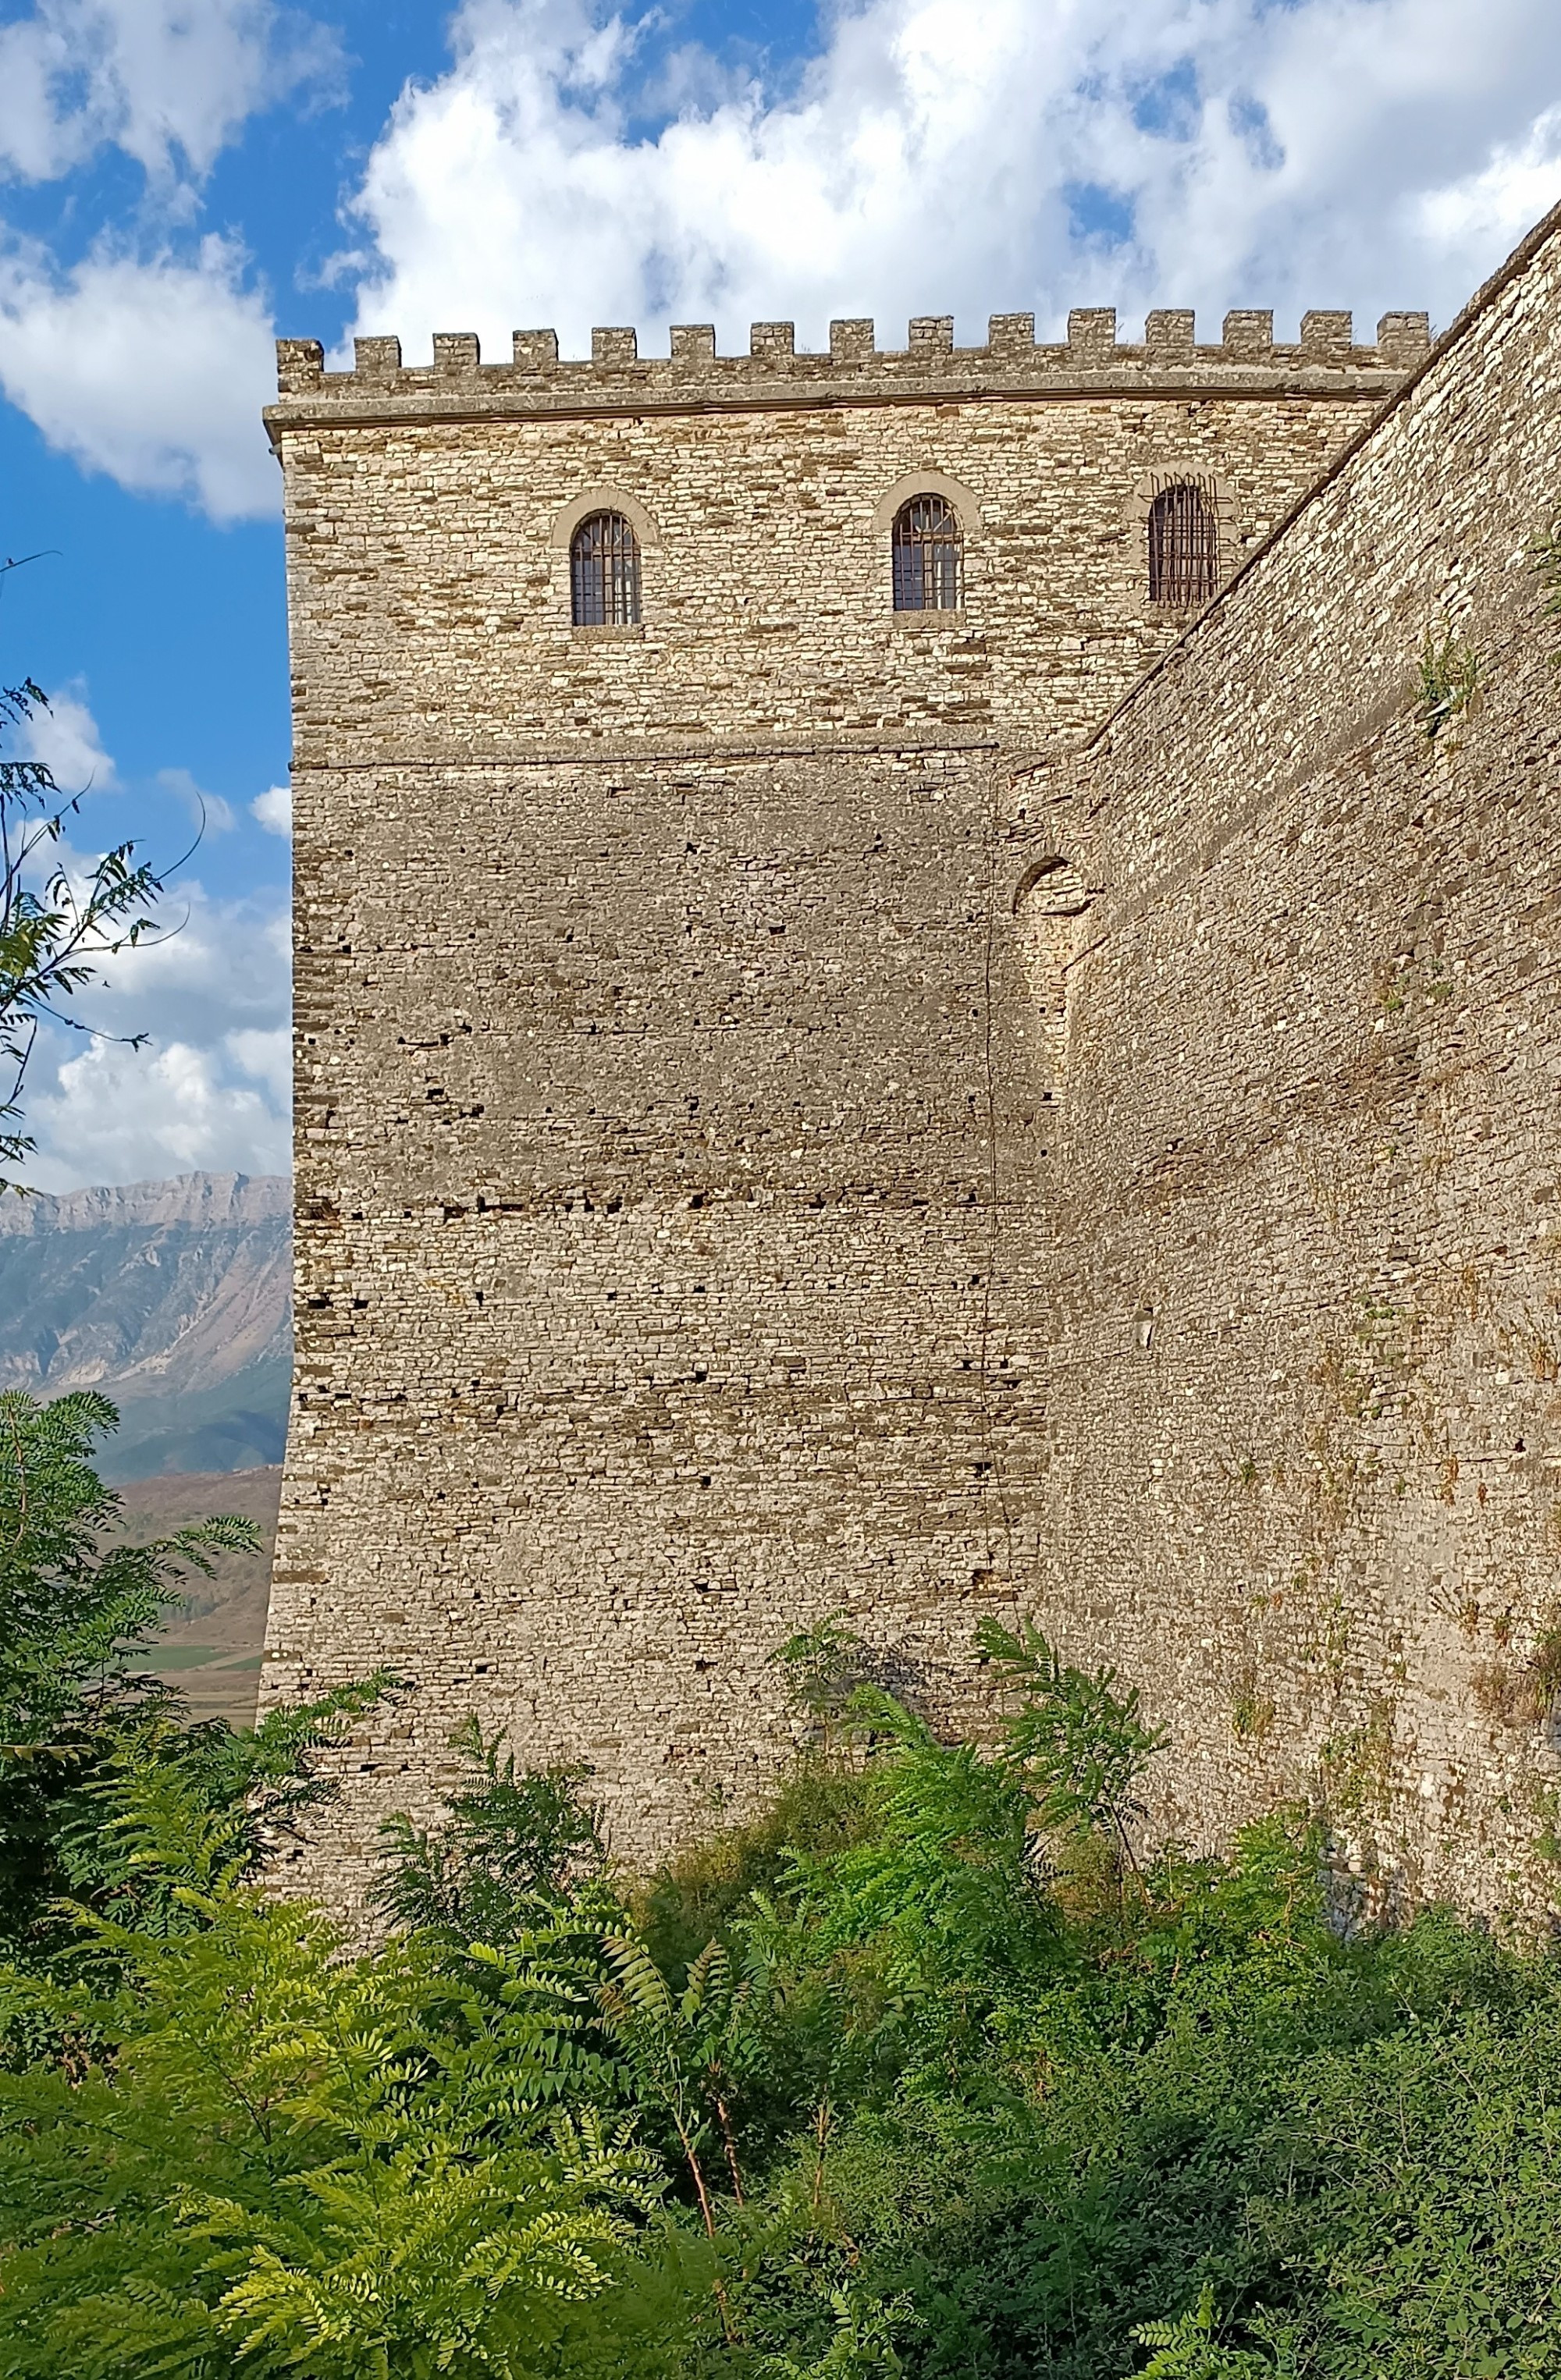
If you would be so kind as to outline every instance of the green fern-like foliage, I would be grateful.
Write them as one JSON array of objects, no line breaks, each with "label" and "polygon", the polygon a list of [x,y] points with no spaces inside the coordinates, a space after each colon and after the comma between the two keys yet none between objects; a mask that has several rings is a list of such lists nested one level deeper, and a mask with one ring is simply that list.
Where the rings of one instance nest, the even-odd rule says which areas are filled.
[{"label": "green fern-like foliage", "polygon": [[1138,2374],[1138,2380],[1259,2380],[1274,2370],[1272,2361],[1264,2354],[1223,2344],[1217,2335],[1219,2325],[1213,2286],[1205,2282],[1195,2308],[1172,2320],[1137,2325],[1131,2334],[1137,2341],[1156,2350]]},{"label": "green fern-like foliage", "polygon": [[712,1937],[736,1942],[736,1929],[751,1916],[756,1893],[773,1907],[786,1894],[798,1852],[826,1860],[876,1830],[877,1782],[854,1757],[820,1759],[810,1747],[779,1780],[773,1800],[740,1822],[713,1827],[676,1850],[652,1876],[635,1883],[629,1896],[639,1922],[665,1973],[679,1979]]},{"label": "green fern-like foliage", "polygon": [[595,1998],[604,2029],[623,2067],[626,2093],[632,2102],[660,2116],[671,2131],[708,2232],[715,2233],[714,2192],[727,2185],[737,2204],[743,2202],[743,2180],[737,2138],[745,2088],[764,2053],[750,1984],[738,1975],[726,1945],[713,1940],[691,1963],[680,1991],[664,1974],[648,1942],[636,1932],[622,1930],[604,1937],[607,1968]]},{"label": "green fern-like foliage", "polygon": [[762,2355],[756,2367],[762,2380],[869,2380],[869,2375],[883,2375],[883,2380],[895,2380],[907,2370],[896,2345],[918,2326],[909,2301],[899,2299],[890,2304],[843,2287],[831,2291],[830,2307],[834,2319],[829,2338],[819,2353],[789,2351]]},{"label": "green fern-like foliage", "polygon": [[978,1645],[1005,1686],[1023,1698],[1004,1720],[1004,1761],[1012,1772],[1024,1779],[1041,1825],[1058,1831],[1104,1831],[1131,1862],[1133,1826],[1145,1815],[1137,1789],[1166,1736],[1143,1724],[1136,1688],[1119,1688],[1113,1668],[1088,1672],[1066,1662],[1028,1620],[1017,1633],[988,1619],[978,1630]]},{"label": "green fern-like foliage", "polygon": [[638,2243],[658,2222],[663,2173],[628,2124],[560,2101],[579,2036],[569,1989],[534,1972],[511,1994],[452,2011],[446,1980],[407,1947],[352,1961],[320,1916],[226,1888],[192,1899],[205,1923],[161,1939],[100,1920],[93,1928],[123,1980],[114,1995],[87,2006],[57,1985],[9,1982],[6,2010],[87,2026],[95,2046],[79,2069],[0,2078],[0,2234],[11,2240],[0,2304],[0,2367],[16,2374],[118,2380],[130,2372],[529,2374],[555,2367],[585,2310],[625,2291]]},{"label": "green fern-like foliage", "polygon": [[860,1636],[848,1625],[844,1612],[837,1609],[786,1639],[769,1658],[783,1670],[793,1704],[805,1723],[809,1739],[826,1759],[831,1758],[854,1691],[865,1681],[865,1648]]},{"label": "green fern-like foliage", "polygon": [[750,1956],[774,1978],[802,1973],[815,1980],[799,1997],[807,2000],[824,1973],[850,1977],[869,2032],[886,2015],[900,2029],[942,2022],[935,2010],[972,2010],[1046,1956],[1054,1921],[1031,1869],[1029,1794],[1022,1778],[970,1743],[944,1743],[921,1718],[878,1687],[860,1687],[848,1708],[852,1726],[872,1743],[872,1824],[837,1853],[797,1852],[784,1876],[782,1896],[758,1909],[744,1936]]},{"label": "green fern-like foliage", "polygon": [[215,1556],[225,1550],[256,1550],[259,1541],[253,1523],[235,1517],[216,1519],[143,1547],[103,1542],[119,1522],[120,1500],[99,1480],[91,1464],[95,1439],[117,1427],[116,1409],[95,1392],[79,1392],[43,1405],[18,1390],[0,1393],[0,1756],[14,1764],[47,1752],[68,1726],[85,1727],[102,1709],[149,1689],[133,1676],[133,1655],[146,1645],[182,1591],[181,1581],[191,1571],[209,1574]]},{"label": "green fern-like foliage", "polygon": [[[319,1755],[391,1681],[371,1681],[247,1732],[189,1725],[175,1697],[97,1664],[40,1720],[36,1751],[80,1764],[44,1807],[49,1870],[69,1892],[0,1973],[0,2370],[7,2380],[1549,2380],[1561,2366],[1561,1968],[1433,1912],[1404,1928],[1331,1925],[1323,1820],[1278,1812],[1249,1828],[1227,1857],[1193,1861],[1148,1842],[1141,1782],[1159,1740],[1112,1671],[1076,1670],[1033,1627],[983,1632],[984,1676],[1000,1690],[978,1742],[949,1742],[912,1708],[857,1682],[766,1814],[701,1850],[697,1890],[673,1870],[640,1888],[606,1863],[577,1772],[526,1772],[473,1728],[455,1808],[391,1845],[397,1925],[377,1950],[348,1944],[316,1910],[264,1896],[268,1864],[329,1786]],[[90,1594],[99,1554],[69,1535],[94,1500],[67,1439],[30,1467],[61,1508],[21,1515],[36,1553]],[[31,1677],[50,1674],[48,1599],[22,1581]]]},{"label": "green fern-like foliage", "polygon": [[306,1703],[276,1708],[255,1729],[235,1730],[220,1720],[189,1725],[176,1697],[160,1697],[129,1724],[102,1730],[93,1745],[94,1763],[58,1814],[56,1846],[60,1868],[73,1897],[157,1934],[189,1930],[192,1893],[198,1896],[238,1885],[255,1875],[297,1831],[304,1814],[332,1796],[335,1783],[313,1765],[312,1755],[342,1740],[355,1719],[395,1683],[383,1671]]}]

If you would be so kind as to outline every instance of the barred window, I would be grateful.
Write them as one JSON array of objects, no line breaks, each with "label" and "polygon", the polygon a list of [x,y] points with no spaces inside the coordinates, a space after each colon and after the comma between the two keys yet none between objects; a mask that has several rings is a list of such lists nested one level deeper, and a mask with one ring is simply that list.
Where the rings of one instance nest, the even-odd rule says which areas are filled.
[{"label": "barred window", "polygon": [[910,499],[896,516],[892,536],[894,609],[906,612],[955,611],[961,608],[963,544],[958,521],[950,504],[940,495],[923,495]]},{"label": "barred window", "polygon": [[589,516],[575,530],[570,546],[572,619],[576,626],[638,625],[640,620],[640,552],[638,540],[630,523],[619,513],[604,511]]},{"label": "barred window", "polygon": [[1216,591],[1218,577],[1218,523],[1215,509],[1204,489],[1193,481],[1166,486],[1153,498],[1149,516],[1149,591],[1152,603],[1182,608],[1206,603]]}]

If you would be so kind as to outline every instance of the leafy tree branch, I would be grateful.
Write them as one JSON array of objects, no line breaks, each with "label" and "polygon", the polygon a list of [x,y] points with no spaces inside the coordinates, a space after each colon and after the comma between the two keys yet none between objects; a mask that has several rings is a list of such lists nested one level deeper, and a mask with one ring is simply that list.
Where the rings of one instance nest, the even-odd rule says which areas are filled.
[{"label": "leafy tree branch", "polygon": [[[79,1032],[91,1031],[76,1011],[79,993],[101,978],[106,962],[159,932],[154,911],[165,880],[128,839],[91,860],[71,865],[64,839],[90,788],[66,794],[44,761],[8,750],[49,703],[38,683],[26,676],[0,686],[0,1188],[19,1186],[13,1176],[35,1146],[22,1123],[22,1094],[40,1029],[51,1022]],[[0,563],[0,582],[20,563]],[[130,1047],[141,1046],[144,1036],[131,1036]]]}]

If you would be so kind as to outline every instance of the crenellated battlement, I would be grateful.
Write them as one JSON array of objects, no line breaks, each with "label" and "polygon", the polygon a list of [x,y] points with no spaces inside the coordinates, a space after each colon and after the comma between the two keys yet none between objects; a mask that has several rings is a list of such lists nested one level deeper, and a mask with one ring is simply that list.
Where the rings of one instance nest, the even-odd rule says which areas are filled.
[{"label": "crenellated battlement", "polygon": [[266,413],[273,432],[320,416],[334,419],[781,408],[986,397],[1064,398],[1118,394],[1273,395],[1287,392],[1384,399],[1421,361],[1431,346],[1427,315],[1405,311],[1383,315],[1372,346],[1357,345],[1348,310],[1312,310],[1303,316],[1298,343],[1275,343],[1271,310],[1228,311],[1219,345],[1199,344],[1192,310],[1151,311],[1140,342],[1122,342],[1114,308],[1072,310],[1065,342],[1038,343],[1031,312],[993,316],[984,346],[957,347],[951,316],[914,318],[903,349],[880,349],[871,319],[833,321],[828,352],[799,351],[791,322],[755,322],[745,355],[719,355],[713,325],[673,325],[666,356],[641,356],[634,328],[593,329],[590,358],[562,358],[554,331],[517,331],[506,362],[483,362],[475,334],[435,334],[432,364],[406,367],[396,337],[359,338],[351,372],[326,371],[320,342],[289,338],[277,342],[279,402]]}]

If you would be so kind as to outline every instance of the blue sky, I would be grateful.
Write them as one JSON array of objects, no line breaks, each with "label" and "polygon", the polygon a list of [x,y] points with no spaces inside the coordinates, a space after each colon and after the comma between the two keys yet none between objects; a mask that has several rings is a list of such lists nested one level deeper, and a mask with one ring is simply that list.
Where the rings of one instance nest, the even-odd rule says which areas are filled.
[{"label": "blue sky", "polygon": [[77,838],[84,850],[134,832],[157,857],[182,851],[202,809],[206,831],[170,905],[179,934],[120,966],[91,1011],[108,1035],[149,1028],[151,1046],[46,1043],[30,1088],[40,1186],[60,1188],[212,1167],[276,1170],[287,1163],[287,680],[276,476],[260,430],[273,335],[396,331],[415,360],[436,330],[476,330],[499,353],[512,327],[552,323],[581,353],[592,322],[635,322],[652,353],[672,320],[715,320],[723,342],[743,343],[749,320],[794,315],[804,344],[822,343],[832,313],[872,313],[891,344],[909,314],[954,310],[959,337],[980,338],[986,312],[1116,302],[1129,325],[1152,304],[1196,304],[1209,336],[1226,305],[1274,305],[1283,333],[1308,305],[1354,305],[1364,336],[1384,308],[1426,306],[1440,323],[1561,191],[1561,12],[1552,0],[1482,0],[1474,42],[1469,0],[854,0],[854,5],[606,6],[600,0],[467,0],[448,10],[396,0],[288,7],[250,0],[0,0],[0,554],[43,556],[4,582],[0,669],[37,676],[55,699],[37,743],[67,784],[93,786]]}]

